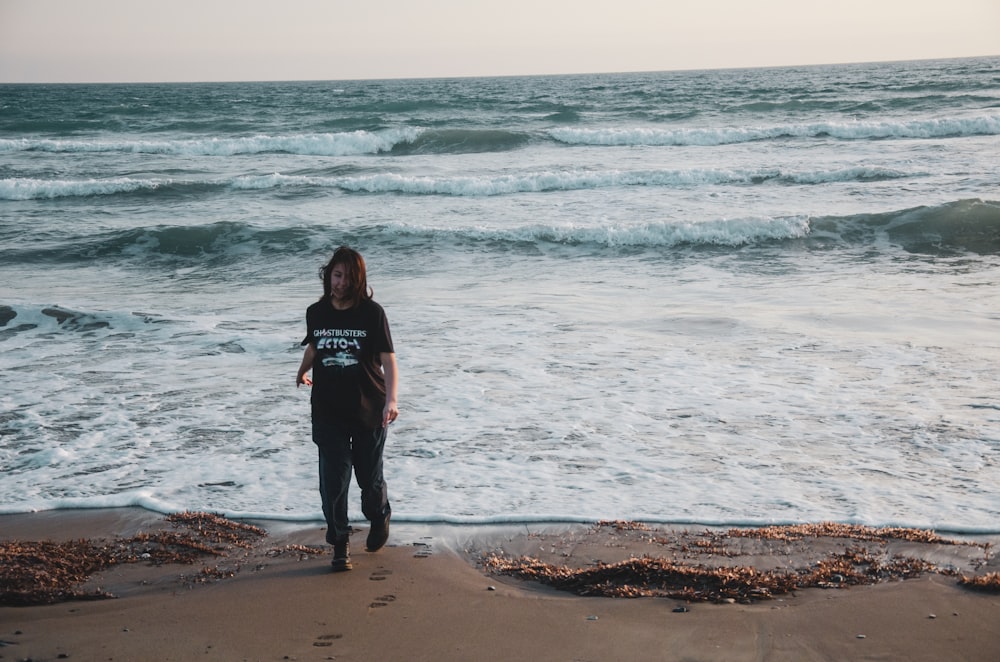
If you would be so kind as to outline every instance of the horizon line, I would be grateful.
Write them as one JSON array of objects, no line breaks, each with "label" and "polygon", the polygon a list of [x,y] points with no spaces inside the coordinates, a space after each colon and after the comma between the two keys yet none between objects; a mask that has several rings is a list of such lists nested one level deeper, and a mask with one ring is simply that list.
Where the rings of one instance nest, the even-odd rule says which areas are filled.
[{"label": "horizon line", "polygon": [[678,68],[670,69],[649,69],[507,74],[461,74],[449,75],[352,77],[332,78],[266,78],[258,79],[248,78],[189,80],[176,79],[150,80],[133,80],[129,79],[101,81],[95,80],[54,80],[20,81],[0,80],[0,85],[161,85],[233,84],[349,82],[367,81],[440,80],[503,78],[562,77],[600,75],[620,75],[733,71],[773,69],[811,68],[841,66],[855,66],[959,60],[988,59],[1000,57],[1000,53],[993,54],[850,61],[820,62],[774,65],[768,64],[758,65]]}]

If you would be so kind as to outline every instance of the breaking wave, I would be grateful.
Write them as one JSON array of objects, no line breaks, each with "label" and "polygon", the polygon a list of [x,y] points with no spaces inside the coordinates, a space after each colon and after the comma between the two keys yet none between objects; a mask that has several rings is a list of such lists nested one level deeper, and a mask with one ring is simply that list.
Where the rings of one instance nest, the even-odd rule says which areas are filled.
[{"label": "breaking wave", "polygon": [[[662,220],[624,225],[600,225],[538,224],[512,227],[466,226],[447,228],[391,223],[359,227],[343,234],[345,241],[405,246],[429,242],[436,244],[487,243],[496,247],[531,244],[660,250],[678,247],[740,247],[788,245],[790,249],[822,250],[847,246],[875,246],[887,243],[911,252],[932,254],[955,253],[1000,254],[1000,202],[964,200],[933,207],[921,207],[894,212],[834,217],[799,216],[723,219],[706,221]],[[169,262],[236,261],[256,257],[295,255],[326,246],[330,229],[322,225],[271,229],[247,223],[226,221],[194,226],[167,226],[110,231],[98,235],[62,237],[60,241],[5,250],[5,259],[10,263],[67,262],[88,261],[99,258],[141,265],[165,260]]]}]

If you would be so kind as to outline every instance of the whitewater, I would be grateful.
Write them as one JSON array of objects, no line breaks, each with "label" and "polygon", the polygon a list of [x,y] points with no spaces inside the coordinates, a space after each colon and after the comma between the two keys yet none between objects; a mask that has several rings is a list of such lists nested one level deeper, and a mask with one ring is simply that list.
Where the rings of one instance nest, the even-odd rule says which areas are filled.
[{"label": "whitewater", "polygon": [[390,429],[385,461],[394,521],[482,523],[617,519],[733,525],[822,521],[926,527],[964,533],[1000,533],[1000,290],[1000,58],[788,68],[502,78],[143,85],[2,85],[0,93],[0,513],[136,505],[157,511],[206,510],[232,516],[320,522],[315,449],[309,438],[308,390],[294,387],[306,307],[323,292],[316,272],[338,245],[349,244],[366,255],[373,292],[389,315],[401,373],[400,418]]}]

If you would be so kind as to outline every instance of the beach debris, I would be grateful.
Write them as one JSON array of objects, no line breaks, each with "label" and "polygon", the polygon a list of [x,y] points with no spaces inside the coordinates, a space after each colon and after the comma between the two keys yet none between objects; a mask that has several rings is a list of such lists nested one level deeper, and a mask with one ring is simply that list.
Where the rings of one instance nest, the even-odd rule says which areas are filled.
[{"label": "beach debris", "polygon": [[[940,568],[928,560],[887,552],[886,541],[900,540],[929,545],[987,545],[947,540],[929,531],[890,527],[881,528],[831,523],[707,531],[699,535],[683,531],[659,531],[642,524],[609,520],[597,523],[591,533],[637,538],[655,552],[664,547],[673,550],[671,559],[654,552],[613,562],[597,560],[585,567],[574,567],[529,556],[515,556],[493,551],[481,556],[482,567],[488,572],[534,581],[581,595],[622,598],[665,597],[693,602],[748,603],[809,588],[839,589],[918,577],[926,573],[957,574],[953,568]],[[815,547],[813,554],[798,554],[798,562],[773,563],[807,537],[833,539]],[[778,543],[744,550],[736,542],[749,537]],[[732,563],[732,557],[749,558],[747,564]],[[977,578],[978,585],[990,585],[988,578]],[[762,561],[779,567],[754,567]],[[1000,575],[991,581],[1000,585]]]},{"label": "beach debris", "polygon": [[327,553],[325,549],[298,544],[289,544],[282,547],[275,547],[267,550],[266,555],[273,558],[280,557],[291,553],[295,553],[299,555],[299,560],[307,560],[312,556],[318,556]]},{"label": "beach debris", "polygon": [[757,527],[721,529],[706,529],[698,534],[685,531],[660,531],[643,523],[617,520],[601,520],[592,527],[591,534],[610,535],[612,542],[616,537],[642,541],[673,549],[679,552],[722,557],[737,557],[746,554],[745,549],[737,543],[741,540],[753,540],[772,545],[769,549],[770,554],[789,554],[791,548],[774,547],[772,543],[791,545],[813,539],[843,539],[885,545],[892,541],[957,546],[981,547],[989,558],[991,543],[947,539],[929,530],[900,527],[875,527],[831,522],[791,525],[777,525]]},{"label": "beach debris", "polygon": [[73,590],[74,586],[83,582],[92,574],[113,562],[108,553],[84,540],[59,543],[10,541],[0,542],[0,605],[14,605],[43,604],[72,599],[96,599],[110,596],[99,589],[86,594]]},{"label": "beach debris", "polygon": [[1000,592],[1000,572],[994,572],[979,576],[968,577],[964,575],[959,579],[959,584],[964,587],[976,590],[988,592]]},{"label": "beach debris", "polygon": [[769,597],[775,593],[785,593],[798,588],[796,575],[774,572],[764,573],[748,567],[710,568],[680,564],[666,559],[649,557],[632,559],[612,564],[600,564],[596,567],[576,569],[548,564],[529,557],[507,559],[493,555],[484,559],[484,566],[488,571],[532,580],[580,595],[625,598],[650,597],[667,597],[692,601],[720,601],[728,597],[740,600]]},{"label": "beach debris", "polygon": [[202,512],[185,511],[166,516],[166,521],[182,525],[196,533],[205,540],[225,545],[231,545],[244,548],[250,548],[259,538],[266,537],[267,533],[264,529],[248,524],[231,520],[217,514]]},{"label": "beach debris", "polygon": [[[0,605],[25,605],[48,604],[70,600],[106,599],[116,597],[100,588],[85,590],[78,588],[93,575],[114,565],[143,562],[154,565],[171,564],[192,564],[205,557],[225,557],[235,548],[249,548],[257,540],[267,535],[263,529],[208,513],[185,512],[167,516],[165,520],[184,531],[170,530],[142,533],[129,537],[110,540],[32,541],[0,541]],[[238,571],[238,567],[226,569],[206,567],[192,577],[192,581],[206,581],[232,576]]]},{"label": "beach debris", "polygon": [[606,527],[610,527],[614,528],[618,531],[652,531],[651,527],[645,523],[639,522],[620,520],[601,520],[595,525],[597,528]]},{"label": "beach debris", "polygon": [[977,544],[945,539],[929,530],[897,527],[876,527],[828,522],[810,524],[772,526],[738,529],[729,529],[725,534],[730,537],[738,537],[792,541],[812,537],[846,538],[862,541],[876,541],[899,540],[950,545],[969,544]]}]

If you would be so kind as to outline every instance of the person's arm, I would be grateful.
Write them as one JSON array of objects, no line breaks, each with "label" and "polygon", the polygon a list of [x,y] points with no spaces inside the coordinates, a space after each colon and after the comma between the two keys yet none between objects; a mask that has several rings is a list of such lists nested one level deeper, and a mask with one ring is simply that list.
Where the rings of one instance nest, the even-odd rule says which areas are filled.
[{"label": "person's arm", "polygon": [[296,381],[297,386],[301,385],[312,386],[312,381],[308,373],[312,366],[316,353],[316,347],[310,342],[305,349],[301,363],[298,370]]},{"label": "person's arm", "polygon": [[385,379],[386,393],[386,403],[384,408],[382,424],[384,428],[397,419],[399,413],[397,400],[398,394],[398,372],[395,354],[390,352],[383,352],[379,354]]}]

